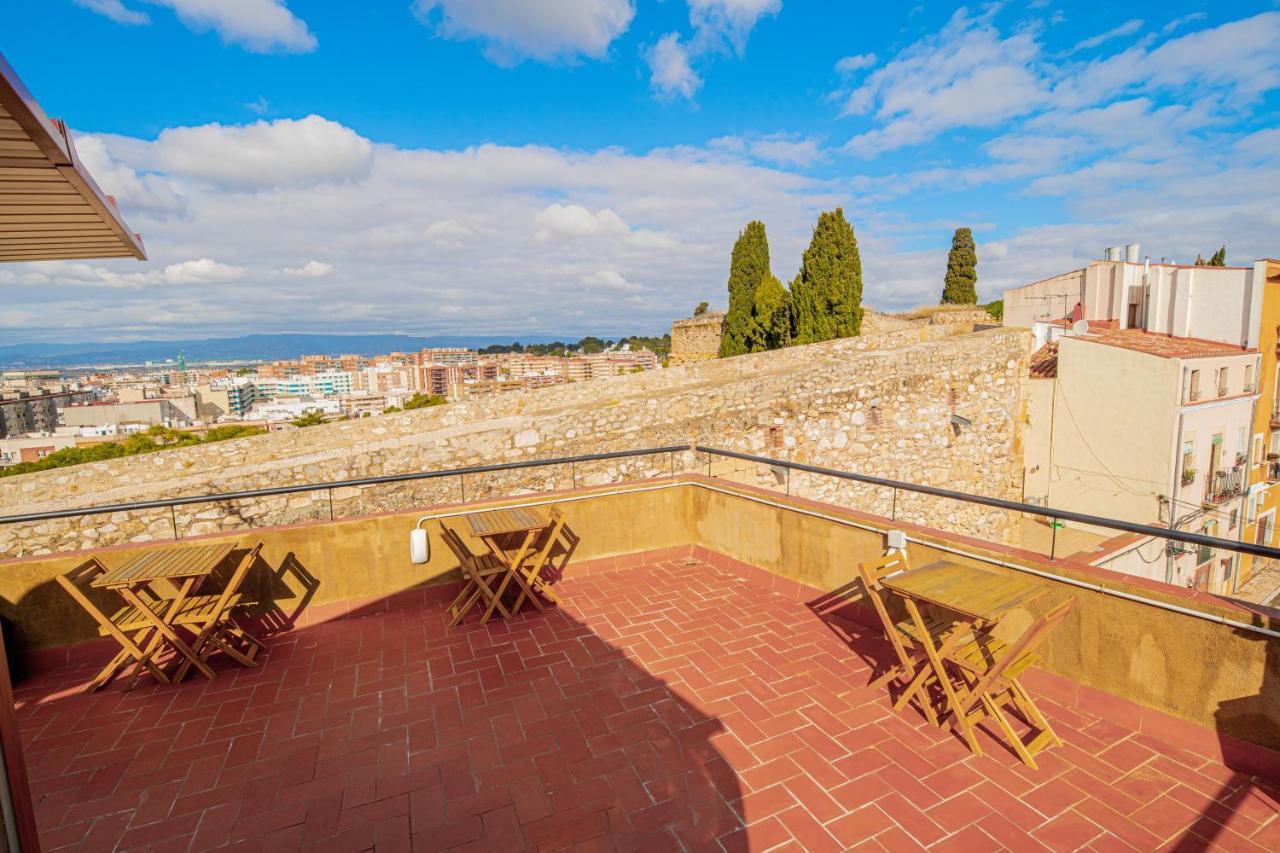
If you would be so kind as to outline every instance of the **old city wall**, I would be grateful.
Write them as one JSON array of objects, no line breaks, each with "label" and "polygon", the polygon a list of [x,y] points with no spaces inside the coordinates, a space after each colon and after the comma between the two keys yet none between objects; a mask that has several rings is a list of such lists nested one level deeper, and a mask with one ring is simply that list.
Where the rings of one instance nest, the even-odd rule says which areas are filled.
[{"label": "old city wall", "polygon": [[[998,329],[964,335],[965,328],[934,325],[553,388],[511,393],[438,407],[90,464],[0,480],[0,507],[8,514],[226,492],[666,445],[697,443],[1001,496],[1018,497],[1021,466],[1019,417],[1029,343],[1024,331]],[[686,453],[294,494],[0,526],[0,558],[66,551],[130,541],[149,541],[264,525],[399,509],[496,495],[656,476],[675,470],[706,470],[706,459]],[[1007,540],[1008,520],[1003,514],[966,505],[900,497],[894,509],[899,518],[997,540]],[[886,490],[807,475],[786,484],[794,493],[877,511],[888,510]],[[736,480],[782,487],[773,470],[726,460],[713,465],[713,472]],[[969,424],[957,429],[952,414]]]},{"label": "old city wall", "polygon": [[720,312],[711,312],[706,314],[687,319],[675,321],[672,326],[670,364],[675,366],[714,359],[718,357],[724,319],[725,315]]}]

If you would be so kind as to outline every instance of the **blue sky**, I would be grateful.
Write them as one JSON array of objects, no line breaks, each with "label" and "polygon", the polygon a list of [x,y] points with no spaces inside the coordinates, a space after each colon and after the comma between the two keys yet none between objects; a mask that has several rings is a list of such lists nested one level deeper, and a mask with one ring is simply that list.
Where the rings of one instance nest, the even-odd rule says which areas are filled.
[{"label": "blue sky", "polygon": [[1145,253],[1187,261],[1226,242],[1232,263],[1280,253],[1280,215],[1266,196],[1277,180],[1280,16],[1275,3],[1074,3],[1040,0],[979,6],[818,3],[799,0],[390,0],[366,4],[291,0],[46,0],[6,10],[5,55],[49,113],[68,119],[84,161],[147,241],[151,260],[17,265],[1,270],[0,339],[17,340],[217,335],[264,331],[599,333],[656,332],[703,299],[723,304],[729,249],[743,223],[758,217],[769,227],[775,274],[790,280],[818,211],[842,204],[856,227],[864,259],[867,304],[897,310],[937,299],[951,232],[958,224],[976,229],[981,295],[1077,267],[1112,243],[1141,242]]}]

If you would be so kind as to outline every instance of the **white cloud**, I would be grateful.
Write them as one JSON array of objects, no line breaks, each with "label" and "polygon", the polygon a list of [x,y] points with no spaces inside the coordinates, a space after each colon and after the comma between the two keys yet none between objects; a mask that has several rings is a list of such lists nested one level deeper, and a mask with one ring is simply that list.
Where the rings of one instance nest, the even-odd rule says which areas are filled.
[{"label": "white cloud", "polygon": [[1203,12],[1195,12],[1171,20],[1162,27],[1161,33],[1166,35],[1187,24],[1202,20],[1207,17],[1207,13]]},{"label": "white cloud", "polygon": [[610,44],[628,29],[635,13],[631,0],[495,0],[414,0],[413,9],[423,23],[434,23],[436,31],[445,37],[461,39],[479,39],[484,42],[486,56],[498,64],[509,65],[526,58],[544,61],[572,60],[583,56],[598,59],[606,54]]},{"label": "white cloud", "polygon": [[877,58],[876,54],[872,53],[866,53],[844,57],[835,63],[835,70],[842,74],[849,74],[875,65]]},{"label": "white cloud", "polygon": [[1119,25],[1078,42],[1068,53],[1074,53],[1095,48],[1108,41],[1135,33],[1142,28],[1143,23],[1142,19],[1131,19]]},{"label": "white cloud", "polygon": [[[110,260],[74,267],[10,264],[4,272],[28,285],[5,292],[5,311],[26,321],[0,325],[0,335],[17,340],[127,336],[233,335],[261,331],[404,331],[415,334],[487,333],[557,335],[659,333],[701,299],[723,305],[728,252],[744,221],[766,219],[778,272],[797,263],[818,212],[849,201],[836,187],[719,150],[692,147],[639,152],[480,145],[455,151],[374,144],[368,173],[358,181],[295,181],[260,187],[247,199],[238,170],[233,182],[168,170],[169,154],[154,141],[103,135],[104,156],[131,171],[97,175],[105,191],[124,196],[113,183],[117,175],[149,177],[181,195],[186,215],[166,215],[120,202],[127,221],[145,236],[152,261]],[[285,275],[282,269],[304,269],[311,258],[334,268],[327,276]],[[219,155],[233,158],[234,127],[223,127]]]},{"label": "white cloud", "polygon": [[144,12],[127,8],[123,4],[122,0],[74,0],[75,4],[124,25],[144,25],[150,23],[150,18]]},{"label": "white cloud", "polygon": [[1040,48],[1033,33],[1025,30],[1003,38],[987,14],[974,18],[963,7],[952,16],[942,31],[911,46],[869,76],[859,88],[843,95],[845,115],[873,115],[880,126],[852,138],[845,149],[866,156],[924,141],[945,130],[960,127],[989,127],[1031,111],[1047,94],[1043,78],[1033,66]]},{"label": "white cloud", "polygon": [[141,272],[119,272],[118,269],[77,262],[54,261],[34,263],[29,265],[38,275],[19,282],[34,285],[52,284],[75,287],[101,287],[121,289],[137,289],[160,285],[192,285],[221,284],[237,281],[248,272],[244,267],[225,264],[206,258],[171,263],[161,269],[153,269]]},{"label": "white cloud", "polygon": [[269,101],[263,96],[259,96],[256,100],[245,104],[245,107],[254,113],[260,116],[265,115],[270,109]]},{"label": "white cloud", "polygon": [[688,0],[690,22],[694,32],[687,38],[676,32],[668,32],[654,44],[643,49],[642,53],[649,67],[651,88],[656,98],[665,102],[681,98],[691,101],[704,82],[693,64],[712,55],[731,51],[740,57],[744,55],[747,39],[762,16],[777,14],[782,6],[781,0]]},{"label": "white cloud", "polygon": [[606,291],[622,293],[633,293],[645,290],[643,285],[630,281],[613,268],[602,268],[583,275],[580,279],[582,283],[588,287]]},{"label": "white cloud", "polygon": [[563,205],[555,202],[538,213],[534,221],[537,228],[536,235],[539,240],[547,241],[566,240],[587,237],[627,234],[630,230],[624,221],[612,210],[604,209],[594,212],[578,204]]},{"label": "white cloud", "polygon": [[665,35],[655,44],[644,53],[650,68],[650,83],[659,99],[668,100],[678,97],[691,99],[703,83],[702,78],[692,69],[687,46],[681,42],[679,34],[674,32]]},{"label": "white cloud", "polygon": [[316,115],[310,115],[302,119],[286,119],[235,126],[216,124],[165,129],[150,147],[147,158],[154,169],[181,176],[247,189],[361,179],[369,174],[373,160],[373,144],[347,127]]},{"label": "white cloud", "polygon": [[688,0],[690,12],[690,21],[701,37],[725,38],[740,56],[744,50],[748,36],[760,19],[766,15],[776,15],[782,7],[782,0]]},{"label": "white cloud", "polygon": [[334,268],[331,264],[315,260],[310,260],[300,267],[287,267],[281,270],[282,274],[289,276],[308,278],[318,278],[328,276],[334,272]]},{"label": "white cloud", "polygon": [[76,153],[99,184],[108,188],[122,208],[159,218],[180,217],[186,214],[186,201],[169,180],[156,175],[141,174],[113,155],[108,147],[109,136],[84,135],[75,137]]},{"label": "white cloud", "polygon": [[[290,11],[283,0],[145,0],[150,4],[170,7],[186,26],[198,32],[213,30],[227,43],[240,45],[253,52],[309,52],[316,48],[318,42],[305,23]],[[120,23],[134,25],[150,23],[150,17],[143,12],[126,7],[121,0],[74,0],[77,4]]]}]

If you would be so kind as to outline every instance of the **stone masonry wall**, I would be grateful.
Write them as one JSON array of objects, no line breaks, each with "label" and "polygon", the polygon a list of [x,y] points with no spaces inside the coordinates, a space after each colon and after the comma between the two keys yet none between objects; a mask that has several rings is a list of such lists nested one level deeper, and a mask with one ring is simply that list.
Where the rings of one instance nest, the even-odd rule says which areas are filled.
[{"label": "stone masonry wall", "polygon": [[[1020,407],[1029,346],[1028,333],[1007,328],[965,335],[966,327],[924,326],[899,331],[466,402],[0,479],[0,511],[5,514],[302,484],[647,447],[696,443],[1010,498],[1018,498],[1021,469]],[[676,470],[706,470],[707,460],[687,453],[339,489],[160,509],[0,526],[0,557],[67,551],[126,541],[146,541],[318,518],[424,506],[493,495],[658,476]],[[1008,520],[1002,512],[902,495],[891,508],[889,495],[869,487],[813,476],[793,477],[788,485],[763,466],[717,460],[711,472],[800,494],[999,541],[1008,540]],[[972,422],[958,431],[950,425],[953,412]]]},{"label": "stone masonry wall", "polygon": [[711,312],[698,316],[673,322],[671,333],[671,349],[670,364],[676,366],[718,358],[723,324],[725,316],[722,312]]}]

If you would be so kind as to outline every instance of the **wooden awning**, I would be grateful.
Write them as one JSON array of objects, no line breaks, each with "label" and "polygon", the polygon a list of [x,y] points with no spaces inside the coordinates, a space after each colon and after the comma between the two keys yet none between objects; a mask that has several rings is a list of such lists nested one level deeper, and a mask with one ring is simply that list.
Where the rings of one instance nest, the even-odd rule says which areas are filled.
[{"label": "wooden awning", "polygon": [[48,118],[0,53],[0,262],[121,257],[146,258],[141,237],[130,230],[117,211],[114,199],[104,194],[78,159],[71,139],[63,122]]}]

